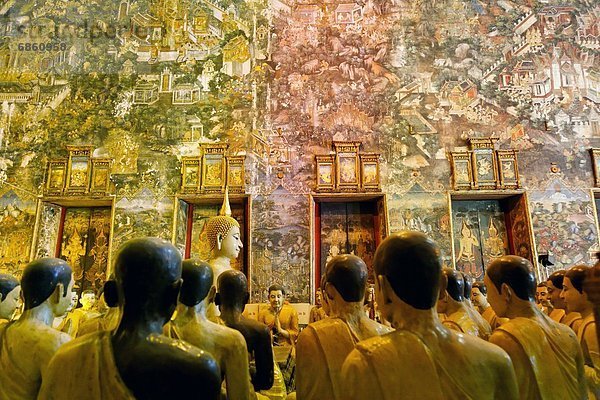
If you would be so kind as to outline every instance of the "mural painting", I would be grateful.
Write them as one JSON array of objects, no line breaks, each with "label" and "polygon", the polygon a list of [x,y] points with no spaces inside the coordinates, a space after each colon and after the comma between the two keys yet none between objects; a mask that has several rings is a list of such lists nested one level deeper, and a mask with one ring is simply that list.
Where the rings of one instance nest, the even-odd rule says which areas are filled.
[{"label": "mural painting", "polygon": [[16,191],[9,189],[0,196],[0,271],[3,271],[20,276],[21,270],[29,260],[29,254],[31,246],[35,221],[36,203],[30,196],[26,195],[19,196]]}]

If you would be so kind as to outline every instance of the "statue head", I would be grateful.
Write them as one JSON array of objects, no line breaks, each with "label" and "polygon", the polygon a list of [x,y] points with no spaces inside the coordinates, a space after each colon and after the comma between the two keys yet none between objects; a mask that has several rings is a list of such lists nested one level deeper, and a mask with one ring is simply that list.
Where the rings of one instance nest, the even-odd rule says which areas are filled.
[{"label": "statue head", "polygon": [[472,291],[473,287],[473,278],[470,274],[462,272],[461,271],[464,283],[464,298],[468,300],[471,300]]},{"label": "statue head", "polygon": [[122,313],[122,320],[139,321],[157,320],[166,323],[170,318],[175,309],[181,283],[181,256],[178,249],[169,242],[161,239],[145,237],[128,240],[122,245],[116,258],[114,270],[114,284],[105,285],[105,296],[108,305],[118,303]]},{"label": "statue head", "polygon": [[71,292],[73,284],[72,273],[71,267],[64,260],[56,258],[43,258],[33,261],[26,266],[21,277],[21,284],[22,296],[25,311],[35,308],[47,302],[55,316],[60,316],[65,314],[71,302]]},{"label": "statue head", "polygon": [[584,265],[576,265],[568,270],[565,274],[561,296],[564,301],[569,312],[580,312],[592,306],[592,303],[589,301],[587,293],[583,289],[583,284],[590,268]]},{"label": "statue head", "polygon": [[536,290],[535,299],[536,303],[541,304],[545,304],[548,300],[549,294],[546,282],[541,282],[537,285]]},{"label": "statue head", "polygon": [[464,237],[471,237],[471,231],[465,220],[463,218],[463,221],[461,231],[461,235]]},{"label": "statue head", "polygon": [[430,310],[435,306],[439,292],[441,269],[441,264],[438,248],[434,242],[421,232],[406,231],[390,235],[382,242],[375,253],[374,264],[377,303],[385,319],[389,321],[393,321],[392,317],[398,301],[402,302],[418,310]]},{"label": "statue head", "polygon": [[249,299],[248,285],[246,276],[242,272],[231,269],[225,271],[219,275],[217,282],[217,292],[215,302],[220,308],[221,312],[225,309],[229,309],[242,312]]},{"label": "statue head", "polygon": [[487,295],[487,289],[483,281],[477,281],[473,283],[472,294],[472,301],[474,305],[478,307],[485,308],[488,306]]},{"label": "statue head", "polygon": [[500,317],[505,317],[509,308],[514,304],[522,302],[529,302],[533,303],[535,300],[536,280],[532,265],[528,260],[522,257],[514,255],[507,255],[494,259],[487,268],[484,280],[488,290],[488,300],[494,311]]},{"label": "statue head", "polygon": [[364,299],[368,274],[367,266],[361,258],[353,255],[340,255],[333,258],[328,262],[326,267],[324,292],[330,302],[334,304],[339,302],[352,303],[362,303]]},{"label": "statue head", "polygon": [[91,310],[94,305],[95,305],[96,301],[96,296],[93,290],[84,290],[81,295],[80,303],[82,304],[82,308],[87,311]]},{"label": "statue head", "polygon": [[286,293],[285,290],[281,285],[273,284],[268,289],[268,296],[270,305],[273,310],[280,311],[283,306],[285,301],[285,297]]},{"label": "statue head", "polygon": [[558,270],[551,274],[546,282],[547,285],[548,297],[554,308],[559,309],[565,309],[566,307],[562,298],[561,297],[561,293],[563,289],[563,283],[566,272],[566,270]]},{"label": "statue head", "polygon": [[20,284],[17,278],[11,275],[5,274],[0,274],[0,319],[4,319],[9,320],[13,315],[16,309],[18,308],[20,300]]},{"label": "statue head", "polygon": [[183,282],[180,291],[179,298],[179,302],[189,307],[193,307],[199,304],[210,296],[209,295],[213,289],[213,283],[214,275],[211,266],[204,261],[192,259],[182,261],[182,278]]},{"label": "statue head", "polygon": [[221,256],[231,259],[237,258],[243,246],[241,239],[240,225],[235,219],[231,217],[231,210],[229,205],[228,194],[226,190],[224,201],[219,215],[211,218],[206,222],[205,229],[206,235],[213,257]]},{"label": "statue head", "polygon": [[464,301],[464,280],[461,272],[449,267],[444,267],[442,270],[442,275],[439,298],[437,304],[437,309],[438,313],[447,313],[448,303],[453,301],[460,303]]},{"label": "statue head", "polygon": [[323,303],[322,300],[322,293],[320,289],[318,289],[315,293],[315,304],[317,307],[321,307]]}]

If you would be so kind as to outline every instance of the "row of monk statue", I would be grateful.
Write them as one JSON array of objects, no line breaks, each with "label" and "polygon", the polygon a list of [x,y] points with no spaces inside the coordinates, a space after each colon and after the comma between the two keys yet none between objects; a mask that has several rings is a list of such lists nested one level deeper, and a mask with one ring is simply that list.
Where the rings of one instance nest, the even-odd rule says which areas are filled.
[{"label": "row of monk statue", "polygon": [[[239,227],[225,214],[209,233],[213,253],[210,261],[182,260],[179,250],[168,242],[154,238],[133,239],[123,244],[116,257],[113,273],[104,286],[101,312],[92,312],[93,293],[82,293],[82,309],[75,309],[57,325],[55,318],[63,316],[71,306],[72,270],[64,260],[53,258],[37,259],[26,266],[20,280],[0,274],[0,318],[8,320],[0,324],[0,400],[63,399],[109,400],[124,399],[331,399],[335,400],[466,399],[600,399],[600,359],[592,294],[588,294],[590,268],[579,265],[553,274],[539,286],[530,261],[517,256],[501,256],[486,268],[484,282],[475,282],[467,275],[441,265],[437,244],[420,232],[402,232],[391,235],[381,243],[374,255],[374,291],[365,302],[369,276],[364,261],[353,255],[339,255],[328,261],[320,284],[319,297],[321,304],[310,311],[310,323],[300,332],[296,310],[285,301],[285,289],[274,284],[269,290],[269,307],[263,307],[255,320],[243,312],[250,298],[246,276],[228,264],[240,251]],[[23,303],[19,318],[13,318],[20,297]]]}]

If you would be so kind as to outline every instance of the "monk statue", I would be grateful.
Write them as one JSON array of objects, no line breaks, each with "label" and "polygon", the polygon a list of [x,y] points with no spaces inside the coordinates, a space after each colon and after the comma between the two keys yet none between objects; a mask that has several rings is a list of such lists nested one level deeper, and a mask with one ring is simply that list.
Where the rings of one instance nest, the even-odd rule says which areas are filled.
[{"label": "monk statue", "polygon": [[460,271],[450,268],[444,266],[442,276],[440,296],[437,305],[437,312],[446,316],[442,323],[449,328],[461,332],[487,339],[490,332],[486,331],[481,331],[478,325],[472,318],[467,305],[464,299],[464,280]]},{"label": "monk statue", "polygon": [[370,319],[365,313],[363,307],[368,276],[367,266],[362,259],[353,255],[340,255],[332,258],[326,266],[325,283],[321,288],[325,294],[329,307],[330,317],[311,324],[303,330],[298,339],[296,369],[296,392],[299,399],[320,399],[343,400],[342,394],[341,369],[345,359],[359,341],[389,333],[393,330]]},{"label": "monk statue", "polygon": [[285,303],[285,289],[281,286],[276,284],[269,287],[268,291],[269,295],[269,307],[261,309],[258,315],[258,321],[268,326],[272,334],[273,342],[273,346],[293,346],[299,331],[298,318],[298,312],[290,305]]},{"label": "monk statue", "polygon": [[589,272],[590,268],[584,265],[578,265],[567,270],[563,282],[563,290],[561,296],[565,302],[568,312],[576,312],[581,315],[582,320],[576,333],[583,353],[585,368],[585,376],[588,388],[588,394],[590,399],[600,400],[600,348],[597,337],[593,303],[588,298],[588,294],[583,290],[583,286],[586,276]]},{"label": "monk statue", "polygon": [[[240,225],[231,215],[231,210],[229,202],[228,191],[226,191],[222,207],[218,215],[209,219],[204,227],[211,252],[211,257],[208,262],[213,270],[214,281],[213,284],[216,287],[217,280],[221,273],[232,269],[231,261],[237,258],[243,246],[241,239]],[[219,315],[219,311],[213,303],[208,307],[208,317],[212,320],[216,321]]]},{"label": "monk statue", "polygon": [[487,400],[492,399],[513,400],[519,398],[513,367],[509,357],[503,350],[476,337],[448,329],[439,320],[435,308],[440,289],[442,270],[439,249],[433,241],[420,232],[401,232],[389,236],[380,245],[375,254],[373,265],[374,269],[377,303],[384,319],[390,321],[395,331],[359,342],[344,362],[342,370],[342,398],[348,400],[377,399],[382,400],[417,399],[439,400],[450,399],[472,399]]},{"label": "monk statue", "polygon": [[21,286],[24,311],[20,319],[0,326],[0,399],[21,400],[36,399],[42,382],[49,377],[49,362],[59,348],[72,337],[51,327],[53,319],[65,313],[71,302],[71,289],[73,284],[71,267],[63,260],[54,258],[41,258],[30,263],[25,267],[21,280]]},{"label": "monk statue", "polygon": [[182,276],[183,282],[180,292],[176,315],[165,327],[167,336],[185,341],[211,354],[217,359],[225,379],[228,398],[244,400],[256,397],[251,385],[249,371],[248,356],[245,339],[239,331],[209,321],[206,315],[206,311],[215,294],[213,283],[213,274],[211,266],[205,262],[197,260],[185,260],[182,264]]},{"label": "monk statue", "polygon": [[19,280],[12,275],[4,274],[0,274],[0,324],[4,322],[10,321],[19,305],[20,299],[20,292],[21,292]]},{"label": "monk statue", "polygon": [[568,312],[566,309],[566,305],[564,301],[561,297],[561,293],[563,289],[563,283],[566,270],[557,270],[548,277],[547,284],[548,298],[553,307],[552,311],[549,315],[551,319],[569,326],[573,331],[577,332],[582,319],[580,314],[575,312]]},{"label": "monk statue", "polygon": [[484,280],[488,288],[488,299],[496,314],[510,319],[493,332],[489,341],[503,348],[510,356],[515,370],[521,399],[586,399],[587,393],[584,376],[583,358],[575,333],[566,326],[550,319],[535,304],[536,280],[532,265],[527,259],[513,255],[506,255],[492,261],[488,267]]},{"label": "monk statue", "polygon": [[507,320],[498,318],[487,299],[487,288],[483,281],[477,281],[473,283],[472,294],[472,302],[473,304],[481,315],[488,323],[493,331],[495,329]]},{"label": "monk statue", "polygon": [[163,325],[168,322],[175,309],[181,283],[181,257],[177,248],[168,242],[157,238],[138,238],[124,242],[117,255],[114,268],[114,284],[106,286],[104,294],[110,303],[117,303],[121,311],[121,321],[115,331],[102,331],[82,336],[60,349],[50,364],[40,392],[40,399],[77,399],[100,400],[188,398],[192,392],[202,399],[220,399],[221,375],[219,365],[212,356],[184,342],[167,338],[161,334]]},{"label": "monk statue", "polygon": [[[112,331],[118,327],[120,316],[120,311],[116,302],[108,300],[104,294],[107,286],[115,285],[114,278],[113,276],[106,281],[102,290],[102,294],[98,302],[98,314],[82,322],[79,327],[77,333],[77,337],[82,336],[86,334],[103,330],[106,331]],[[115,290],[109,288],[108,293]]]},{"label": "monk statue", "polygon": [[549,299],[549,293],[548,288],[546,282],[541,282],[537,285],[536,292],[536,303],[539,309],[547,315],[550,315],[553,309],[553,307]]},{"label": "monk statue", "polygon": [[478,329],[480,333],[483,332],[483,338],[488,339],[492,332],[491,325],[487,322],[475,308],[473,304],[471,299],[473,287],[473,278],[470,274],[462,272],[463,279],[464,283],[464,301],[467,307],[467,311],[472,320],[477,324]]},{"label": "monk statue", "polygon": [[261,323],[247,318],[242,315],[244,308],[248,301],[249,295],[246,276],[242,272],[232,269],[222,273],[218,280],[218,290],[215,301],[219,307],[222,319],[225,325],[240,332],[246,341],[247,351],[251,361],[250,374],[252,383],[255,391],[268,390],[274,385],[274,362],[270,334],[268,327]]},{"label": "monk statue", "polygon": [[79,336],[79,328],[81,324],[88,320],[99,316],[99,312],[94,309],[93,308],[96,303],[96,296],[93,290],[84,290],[82,293],[79,301],[82,305],[82,307],[74,309],[68,314],[66,324],[70,327],[69,334],[73,337]]},{"label": "monk statue", "polygon": [[320,289],[318,289],[315,294],[315,305],[311,308],[309,316],[309,323],[316,322],[325,318],[327,318],[327,314],[323,308],[322,293]]}]

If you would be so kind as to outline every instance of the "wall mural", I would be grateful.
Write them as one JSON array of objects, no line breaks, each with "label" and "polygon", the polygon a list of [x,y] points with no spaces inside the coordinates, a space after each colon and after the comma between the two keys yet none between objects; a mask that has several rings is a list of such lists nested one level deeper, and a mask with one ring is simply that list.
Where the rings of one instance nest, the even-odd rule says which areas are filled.
[{"label": "wall mural", "polygon": [[24,194],[18,195],[19,191],[9,189],[0,194],[0,270],[19,276],[23,267],[29,260],[29,255],[35,222],[36,202],[30,195]]},{"label": "wall mural", "polygon": [[[112,178],[117,190],[113,251],[127,238],[148,234],[173,239],[173,203],[180,186],[180,157],[198,154],[201,143],[227,142],[232,154],[246,154],[247,193],[252,196],[253,300],[260,300],[270,281],[284,282],[295,301],[310,299],[309,196],[314,184],[314,154],[327,154],[333,140],[360,140],[363,152],[381,153],[382,190],[390,199],[390,226],[400,229],[410,219],[418,220],[417,202],[431,194],[434,205],[451,184],[447,152],[465,150],[468,138],[495,137],[499,149],[518,149],[522,184],[529,195],[537,246],[555,252],[562,266],[589,259],[582,250],[597,247],[597,226],[586,219],[591,200],[582,195],[593,183],[588,147],[600,147],[600,36],[598,32],[600,5],[592,0],[435,0],[376,0],[324,3],[307,0],[106,0],[27,0],[2,2],[0,13],[4,32],[0,55],[0,192],[16,186],[29,193],[40,194],[47,159],[64,157],[65,145],[92,145],[94,156],[115,159]],[[422,227],[435,232],[446,258],[453,239],[440,206],[424,206],[437,211]],[[560,170],[562,182],[575,194],[574,201],[553,201],[551,195],[565,192],[547,184],[546,174],[553,165]],[[29,256],[29,249],[17,248],[18,253],[2,260],[0,269],[17,272]],[[428,184],[421,192],[402,197],[415,175]],[[0,223],[1,237],[8,238],[14,227]],[[21,234],[30,238],[34,224],[29,220]]]}]

